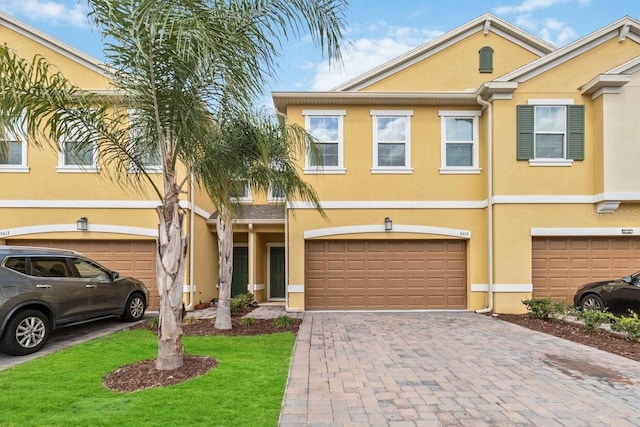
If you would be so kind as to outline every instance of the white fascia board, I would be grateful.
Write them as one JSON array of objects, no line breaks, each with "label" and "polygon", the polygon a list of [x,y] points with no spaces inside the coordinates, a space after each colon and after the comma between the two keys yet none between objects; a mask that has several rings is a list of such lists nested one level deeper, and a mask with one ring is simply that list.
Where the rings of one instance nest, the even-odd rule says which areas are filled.
[{"label": "white fascia board", "polygon": [[[469,201],[460,201],[322,201],[320,204],[323,209],[482,209],[487,207],[487,200]],[[295,201],[291,201],[286,203],[289,209],[315,209],[315,207],[311,202]]]},{"label": "white fascia board", "polygon": [[103,76],[108,78],[107,67],[104,63],[69,45],[29,25],[1,11],[0,12],[0,25],[5,27],[34,41],[35,42],[44,46]]}]

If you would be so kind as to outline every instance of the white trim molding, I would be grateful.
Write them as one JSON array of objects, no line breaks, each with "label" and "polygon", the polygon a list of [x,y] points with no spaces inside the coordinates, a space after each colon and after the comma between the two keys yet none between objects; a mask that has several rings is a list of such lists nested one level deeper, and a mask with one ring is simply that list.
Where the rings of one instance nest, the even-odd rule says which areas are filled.
[{"label": "white trim molding", "polygon": [[350,234],[375,233],[391,234],[394,233],[408,233],[419,234],[440,235],[466,239],[471,239],[471,231],[467,230],[439,227],[412,225],[394,224],[392,231],[385,231],[385,224],[374,224],[372,225],[357,225],[308,230],[304,232],[304,239],[312,239],[322,237],[343,235]]},{"label": "white trim molding", "polygon": [[287,288],[287,292],[290,293],[304,293],[304,285],[297,285],[289,284]]},{"label": "white trim molding", "polygon": [[[435,201],[407,201],[400,200],[396,201],[322,201],[320,204],[323,209],[484,209],[488,205],[487,200],[481,200],[475,201],[471,200]],[[287,201],[287,208],[292,209],[315,209],[315,207],[311,202],[297,201]]]},{"label": "white trim molding", "polygon": [[549,227],[547,228],[531,228],[531,236],[543,237],[546,236],[552,237],[553,236],[592,236],[596,237],[603,236],[640,236],[640,227],[556,227],[558,228]]},{"label": "white trim molding", "polygon": [[119,234],[132,235],[157,238],[158,229],[102,224],[93,224],[89,223],[87,231],[79,231],[75,222],[71,224],[52,224],[32,226],[19,227],[4,229],[0,229],[0,238],[4,239],[13,237],[33,234],[62,232],[83,233],[90,232]]},{"label": "white trim molding", "polygon": [[[493,291],[499,293],[529,293],[533,291],[533,284],[493,284]],[[488,284],[471,284],[471,292],[488,292],[489,289]]]}]

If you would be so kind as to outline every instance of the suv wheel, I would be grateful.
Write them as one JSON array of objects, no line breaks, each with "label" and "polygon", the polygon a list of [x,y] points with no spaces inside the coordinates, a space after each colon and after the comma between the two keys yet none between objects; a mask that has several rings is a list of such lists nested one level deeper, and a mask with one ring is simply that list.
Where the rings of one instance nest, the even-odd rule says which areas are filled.
[{"label": "suv wheel", "polygon": [[0,349],[8,354],[15,355],[24,355],[36,352],[42,348],[48,339],[50,332],[50,322],[46,315],[37,310],[23,310],[14,315],[8,323],[3,336],[0,342]]},{"label": "suv wheel", "polygon": [[139,320],[143,318],[145,310],[145,301],[143,297],[139,294],[133,294],[128,298],[123,315],[123,319],[126,321],[131,322]]}]

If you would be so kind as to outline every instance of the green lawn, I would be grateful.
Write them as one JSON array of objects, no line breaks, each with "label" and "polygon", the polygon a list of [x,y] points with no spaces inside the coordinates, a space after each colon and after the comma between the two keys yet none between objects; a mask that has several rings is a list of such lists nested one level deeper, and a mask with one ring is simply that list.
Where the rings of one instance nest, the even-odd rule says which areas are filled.
[{"label": "green lawn", "polygon": [[129,330],[73,347],[0,372],[0,417],[2,426],[175,426],[276,426],[284,392],[295,336],[291,333],[245,337],[184,337],[185,353],[193,355],[207,355],[218,359],[218,366],[205,375],[182,384],[125,394],[108,390],[102,386],[103,377],[119,366],[155,357],[157,350],[157,337],[147,330]]}]

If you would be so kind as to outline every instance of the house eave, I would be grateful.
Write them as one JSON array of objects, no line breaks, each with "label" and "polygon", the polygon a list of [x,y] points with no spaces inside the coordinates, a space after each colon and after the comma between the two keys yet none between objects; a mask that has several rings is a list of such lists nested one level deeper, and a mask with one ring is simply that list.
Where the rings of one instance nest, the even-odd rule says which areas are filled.
[{"label": "house eave", "polygon": [[0,26],[3,26],[40,44],[97,73],[102,76],[109,78],[108,68],[104,63],[93,57],[25,23],[11,16],[4,12],[0,11]]},{"label": "house eave", "polygon": [[325,106],[346,105],[370,105],[403,106],[476,105],[476,90],[459,92],[273,92],[272,95],[275,108],[282,113],[286,113],[287,106],[300,105],[321,105]]}]

